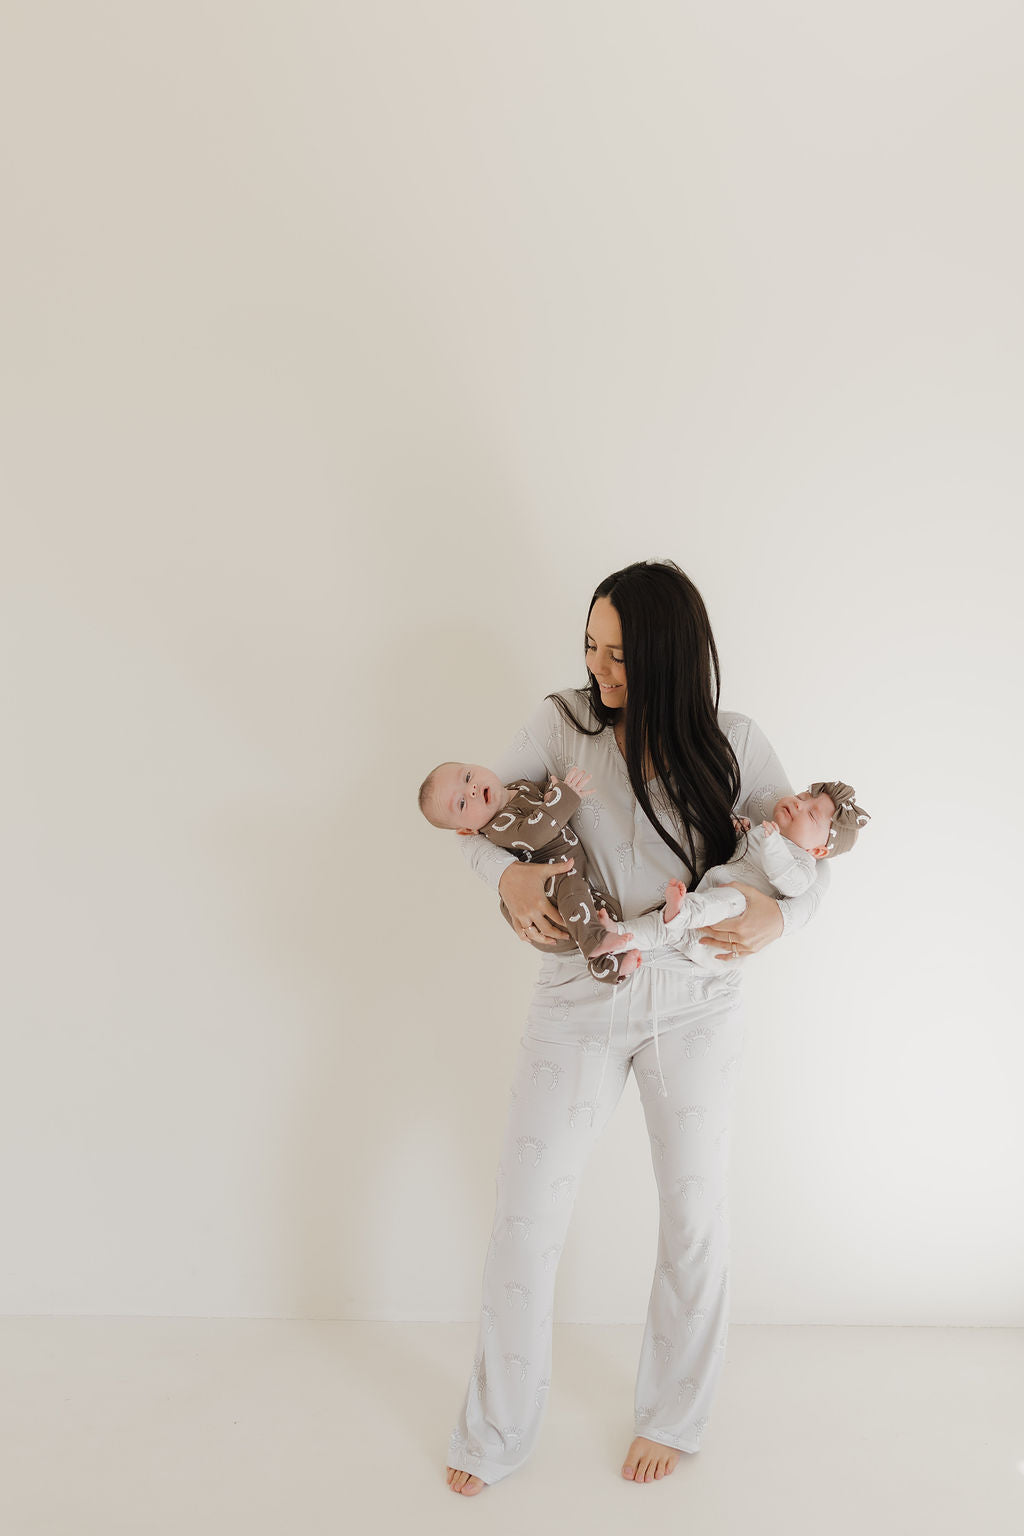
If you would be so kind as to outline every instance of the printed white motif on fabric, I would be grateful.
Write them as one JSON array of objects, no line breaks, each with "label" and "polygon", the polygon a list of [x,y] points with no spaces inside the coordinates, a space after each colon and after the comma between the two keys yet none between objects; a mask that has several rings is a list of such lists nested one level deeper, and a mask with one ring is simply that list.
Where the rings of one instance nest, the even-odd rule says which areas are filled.
[{"label": "printed white motif on fabric", "polygon": [[590,1128],[594,1127],[597,1105],[591,1101],[584,1101],[570,1106],[568,1112],[569,1125],[574,1128],[578,1120],[588,1116],[587,1122]]},{"label": "printed white motif on fabric", "polygon": [[691,1105],[678,1111],[676,1117],[680,1130],[691,1129],[699,1131],[703,1128],[705,1117],[705,1108]]},{"label": "printed white motif on fabric", "polygon": [[529,1163],[535,1166],[539,1165],[546,1150],[546,1143],[538,1138],[531,1136],[517,1137],[520,1163]]},{"label": "printed white motif on fabric", "polygon": [[548,1060],[533,1060],[531,1068],[531,1081],[536,1086],[544,1086],[551,1091],[557,1087],[563,1069],[560,1065]]},{"label": "printed white motif on fabric", "polygon": [[510,1281],[504,1286],[508,1307],[527,1311],[531,1292],[523,1283]]},{"label": "printed white motif on fabric", "polygon": [[588,814],[591,822],[590,830],[594,832],[598,830],[600,822],[600,814],[603,808],[603,803],[593,795],[588,795],[583,801],[577,813],[582,822],[584,813]]},{"label": "printed white motif on fabric", "polygon": [[710,1048],[714,1037],[713,1031],[705,1026],[698,1026],[688,1032],[685,1038],[685,1048],[687,1057],[691,1058],[697,1055],[705,1056]]},{"label": "printed white motif on fabric", "polygon": [[516,1372],[520,1373],[519,1378],[522,1382],[526,1382],[530,1361],[515,1351],[503,1354],[503,1359],[505,1363],[506,1373],[511,1376]]}]

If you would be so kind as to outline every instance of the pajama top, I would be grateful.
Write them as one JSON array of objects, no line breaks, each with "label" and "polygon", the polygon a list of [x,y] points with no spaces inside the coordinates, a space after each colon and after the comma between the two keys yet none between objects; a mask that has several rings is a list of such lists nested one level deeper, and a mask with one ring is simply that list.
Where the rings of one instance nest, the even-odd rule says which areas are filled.
[{"label": "pajama top", "polygon": [[[562,779],[573,764],[591,775],[591,788],[570,823],[587,850],[591,880],[614,899],[624,919],[662,906],[670,878],[692,883],[692,874],[657,833],[636,801],[611,725],[592,737],[575,730],[549,697],[537,708],[493,767],[503,781]],[[610,992],[622,1020],[646,1018],[668,1028],[705,998],[723,998],[740,987],[740,965],[719,976],[705,973],[668,944],[645,955],[641,968],[621,987],[609,988],[590,977],[581,953],[551,954],[544,958],[527,1017],[533,1029],[552,1019],[570,1023],[579,1040],[610,1038],[616,1014],[610,1014]],[[760,823],[792,788],[777,756],[757,724],[746,715],[720,710],[718,722],[735,753],[742,779],[734,814]],[[462,852],[477,874],[494,888],[514,857],[480,837],[458,839]],[[780,900],[785,933],[803,926],[814,913],[830,879],[824,861],[817,862],[814,881],[803,895]],[[651,799],[660,820],[680,840],[674,813],[658,781],[651,783]],[[561,694],[578,718],[593,724],[587,692],[568,689]],[[698,843],[696,875],[703,874]]]}]

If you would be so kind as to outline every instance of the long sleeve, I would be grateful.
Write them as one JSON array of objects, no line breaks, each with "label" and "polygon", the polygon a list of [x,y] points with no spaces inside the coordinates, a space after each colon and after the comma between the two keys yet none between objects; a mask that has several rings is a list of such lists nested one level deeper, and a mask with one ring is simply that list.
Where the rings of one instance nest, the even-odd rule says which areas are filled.
[{"label": "long sleeve", "polygon": [[775,887],[786,897],[798,897],[809,889],[816,879],[816,865],[812,856],[783,836],[780,831],[764,836],[760,849],[761,862],[765,873]]},{"label": "long sleeve", "polygon": [[[739,763],[741,771],[741,789],[736,814],[746,816],[756,824],[770,817],[773,807],[782,796],[792,793],[791,785],[774,749],[754,721],[742,715],[722,716],[722,722]],[[815,879],[803,895],[781,898],[778,903],[783,919],[784,933],[796,931],[804,926],[816,912],[821,899],[827,892],[831,877],[823,859],[816,864]]]},{"label": "long sleeve", "polygon": [[[552,701],[546,698],[534,712],[493,766],[503,783],[507,784],[519,779],[545,783],[551,774],[562,777],[567,766],[562,759],[564,737],[561,727],[561,717]],[[496,846],[482,836],[458,838],[463,857],[478,877],[496,891],[504,870],[515,861],[515,856]]]}]

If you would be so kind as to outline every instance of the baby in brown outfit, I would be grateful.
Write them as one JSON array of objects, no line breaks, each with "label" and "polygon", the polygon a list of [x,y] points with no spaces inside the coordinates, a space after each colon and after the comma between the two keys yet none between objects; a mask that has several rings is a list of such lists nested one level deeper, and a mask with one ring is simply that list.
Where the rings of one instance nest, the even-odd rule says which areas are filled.
[{"label": "baby in brown outfit", "polygon": [[[622,937],[604,928],[597,916],[604,909],[616,924],[620,916],[610,897],[588,880],[586,852],[568,823],[586,794],[590,775],[573,766],[561,782],[552,777],[547,787],[525,779],[503,785],[495,773],[479,765],[446,762],[433,769],[419,789],[419,807],[430,824],[463,835],[482,835],[523,862],[558,863],[571,856],[574,868],[549,880],[544,890],[556,905],[571,938],[551,944],[530,940],[546,953],[564,953],[578,948],[587,959],[591,975],[613,985],[631,976],[641,961],[636,949],[610,954]],[[511,925],[511,917],[503,901],[500,910]]]}]

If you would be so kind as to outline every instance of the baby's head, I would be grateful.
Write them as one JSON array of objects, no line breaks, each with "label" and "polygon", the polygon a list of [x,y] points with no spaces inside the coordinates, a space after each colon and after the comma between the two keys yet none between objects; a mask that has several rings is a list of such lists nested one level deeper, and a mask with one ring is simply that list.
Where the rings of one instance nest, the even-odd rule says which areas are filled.
[{"label": "baby's head", "polygon": [[818,859],[834,857],[851,849],[856,841],[861,827],[871,818],[854,803],[855,790],[840,781],[818,781],[798,795],[784,797],[772,808],[771,819],[776,822],[782,835]]},{"label": "baby's head", "polygon": [[503,809],[510,796],[495,773],[479,765],[447,761],[435,767],[423,782],[419,791],[419,806],[426,819],[435,827],[457,831],[461,835],[473,835]]}]

